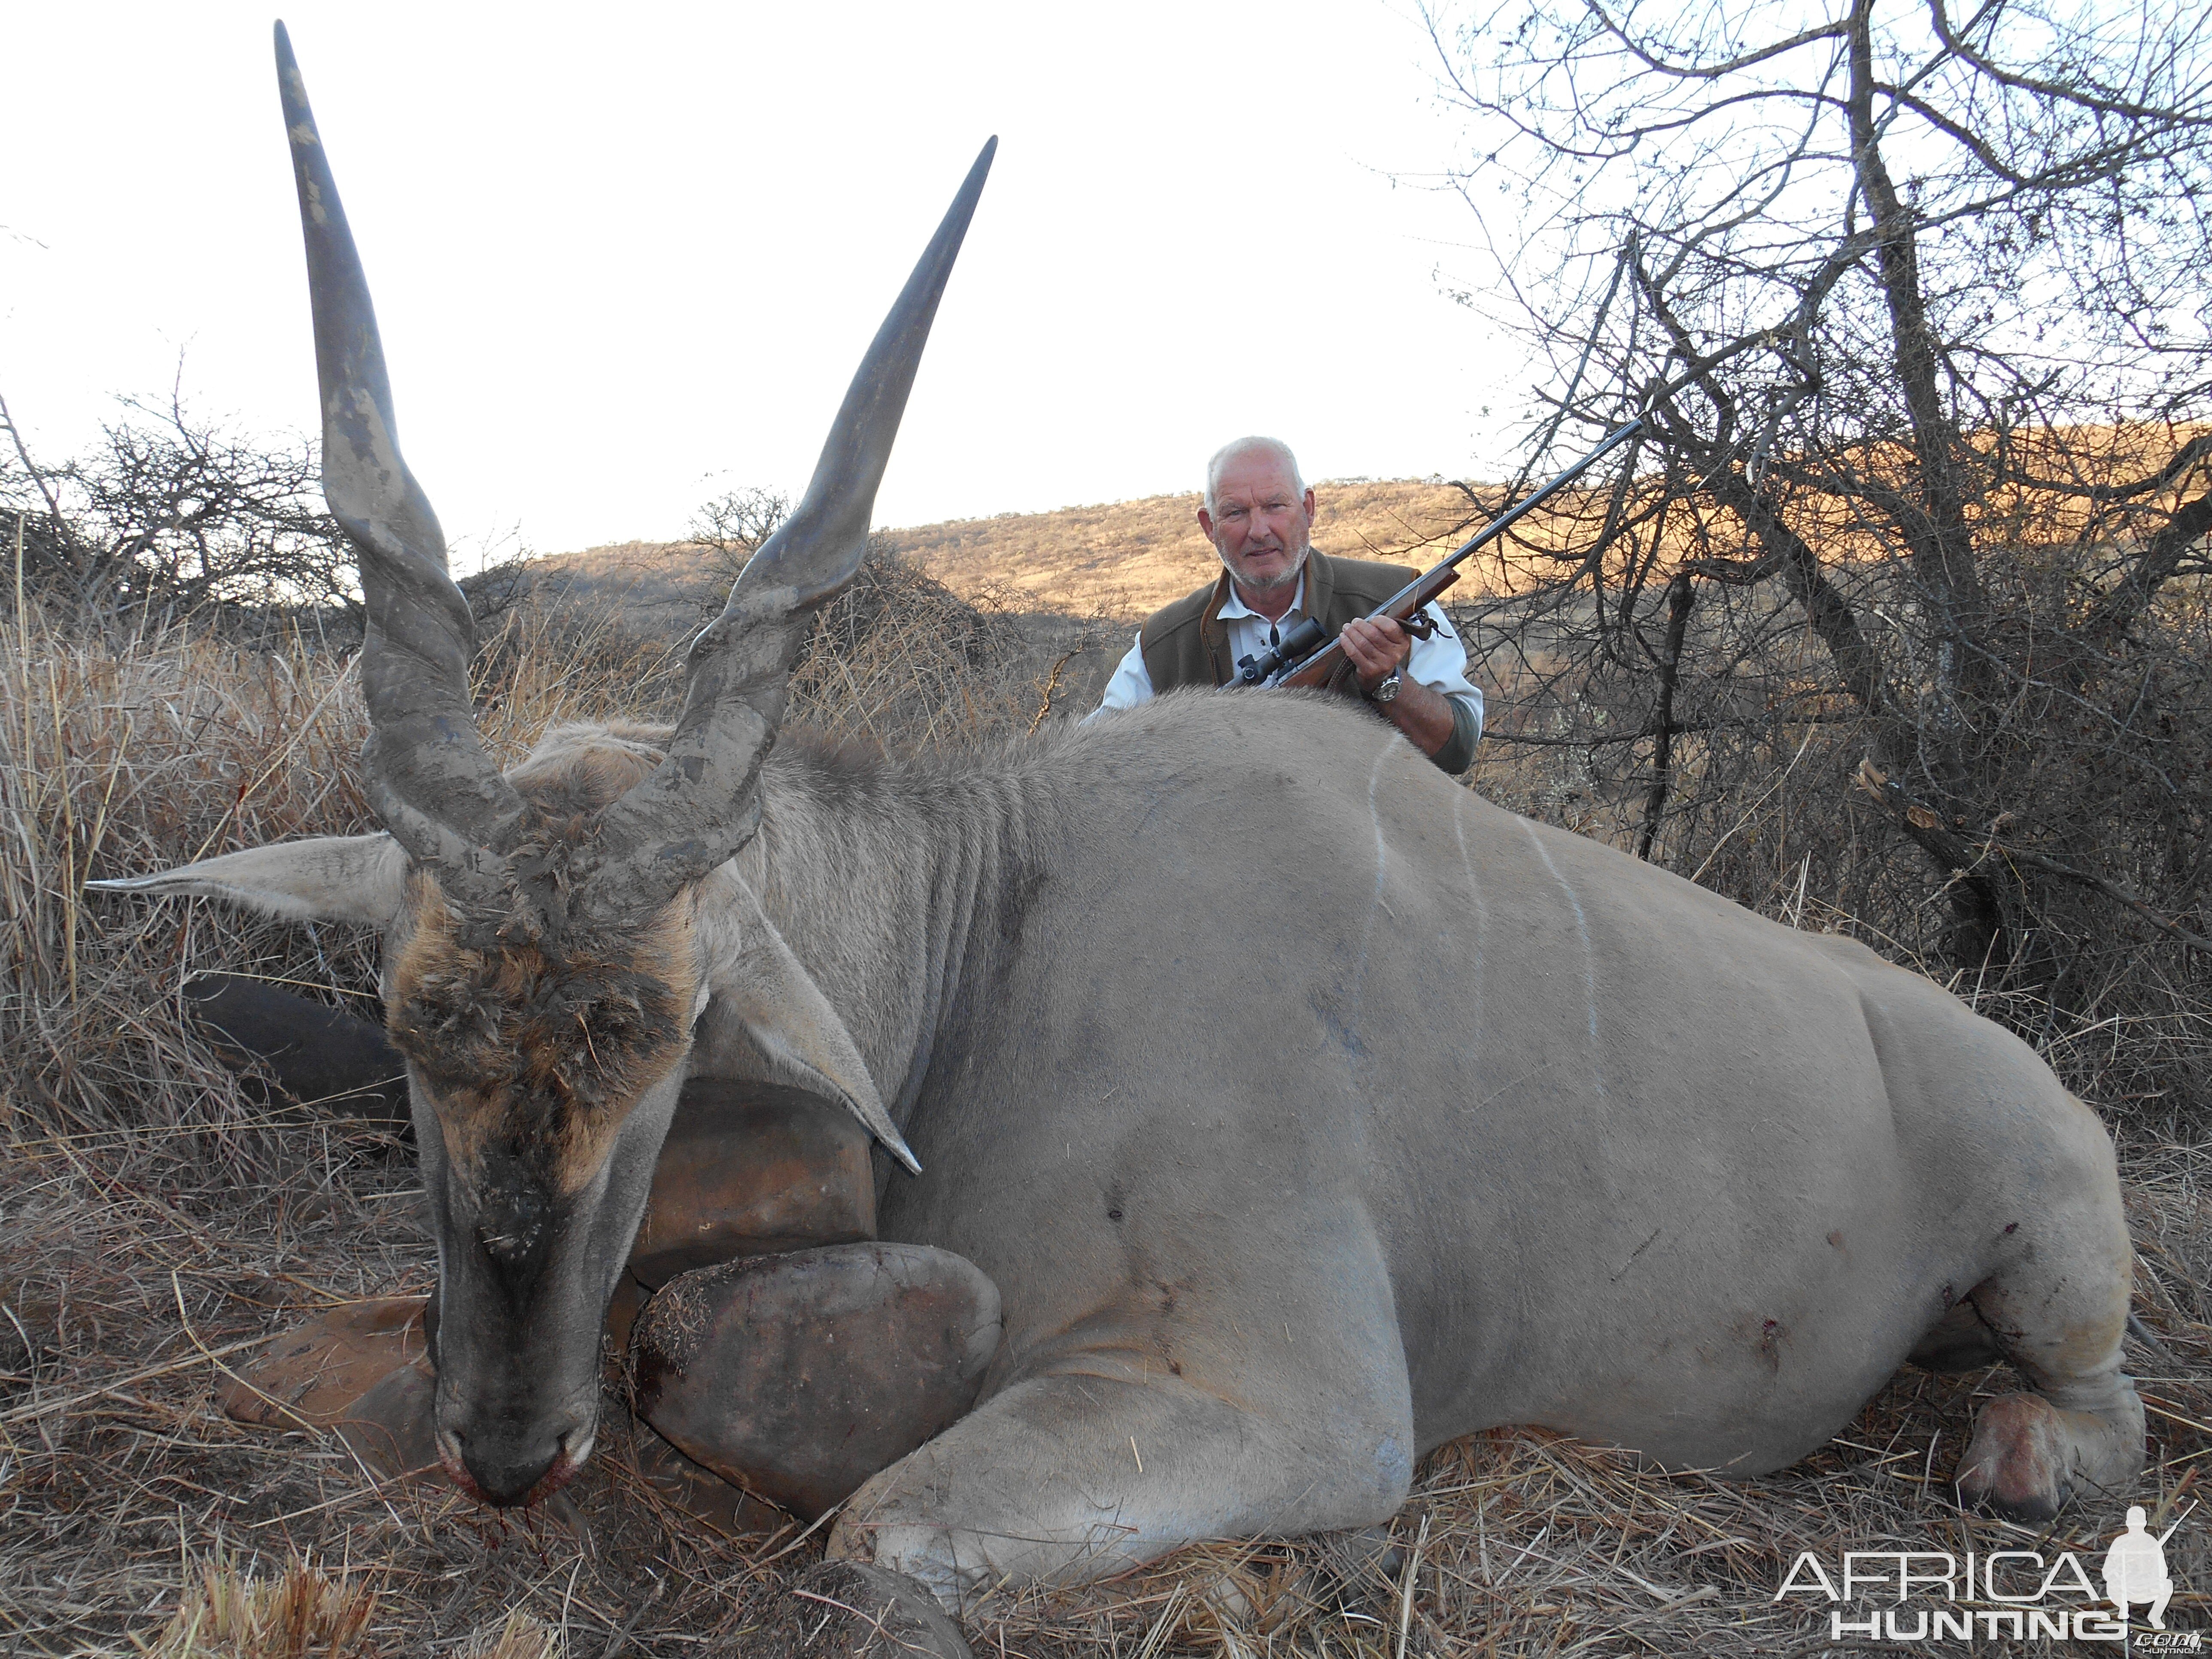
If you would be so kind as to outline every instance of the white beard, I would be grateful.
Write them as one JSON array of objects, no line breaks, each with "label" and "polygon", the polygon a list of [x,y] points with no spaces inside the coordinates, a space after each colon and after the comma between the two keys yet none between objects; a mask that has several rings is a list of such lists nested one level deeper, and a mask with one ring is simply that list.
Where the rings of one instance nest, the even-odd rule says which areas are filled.
[{"label": "white beard", "polygon": [[[1301,578],[1311,551],[1310,544],[1298,554],[1295,562],[1279,576],[1263,582],[1240,575],[1229,565],[1225,557],[1222,557],[1223,567],[1230,570],[1233,584],[1246,595],[1273,594],[1295,586]],[[1216,556],[1221,556],[1218,549]]]}]

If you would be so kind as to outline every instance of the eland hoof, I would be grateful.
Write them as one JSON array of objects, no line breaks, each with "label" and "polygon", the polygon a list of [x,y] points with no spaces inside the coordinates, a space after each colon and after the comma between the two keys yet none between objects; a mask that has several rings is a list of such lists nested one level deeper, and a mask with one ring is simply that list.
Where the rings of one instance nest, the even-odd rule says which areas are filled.
[{"label": "eland hoof", "polygon": [[1982,1408],[1967,1450],[1954,1479],[1962,1506],[2030,1525],[2054,1519],[2069,1496],[2069,1452],[2058,1413],[2039,1395],[2018,1392],[1992,1400]]},{"label": "eland hoof", "polygon": [[672,1279],[639,1315],[632,1343],[638,1414],[689,1457],[726,1478],[811,1519],[956,1421],[971,1406],[1000,1334],[997,1287],[973,1264],[946,1251],[911,1244],[867,1242],[728,1262]]},{"label": "eland hoof", "polygon": [[2041,1524],[2052,1520],[2073,1497],[2095,1493],[2114,1498],[2133,1482],[2143,1466],[2143,1407],[2130,1380],[2123,1376],[2108,1391],[2102,1409],[2069,1409],[2036,1394],[2020,1392],[1999,1396],[1984,1405],[1954,1478],[1961,1506],[1987,1511],[2024,1524]]},{"label": "eland hoof", "polygon": [[793,1592],[799,1615],[792,1652],[813,1659],[972,1659],[971,1650],[960,1632],[927,1589],[914,1580],[894,1571],[849,1559],[831,1559],[816,1565],[802,1578]]}]

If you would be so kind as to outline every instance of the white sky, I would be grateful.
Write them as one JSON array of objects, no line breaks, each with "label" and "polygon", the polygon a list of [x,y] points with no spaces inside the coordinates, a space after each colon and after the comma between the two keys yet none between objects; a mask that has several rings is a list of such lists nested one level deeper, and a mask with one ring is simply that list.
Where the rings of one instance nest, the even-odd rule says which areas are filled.
[{"label": "white sky", "polygon": [[[378,301],[404,446],[466,568],[487,539],[514,530],[537,552],[679,533],[702,500],[738,483],[800,489],[857,359],[984,137],[1000,134],[1000,157],[940,314],[877,511],[891,526],[1195,489],[1207,453],[1249,429],[1285,437],[1313,476],[1493,475],[1505,469],[1500,416],[1523,400],[1510,346],[1440,295],[1432,274],[1474,231],[1462,205],[1388,176],[1433,174],[1452,158],[1459,127],[1432,102],[1425,40],[1404,0],[1057,5],[762,4],[495,8],[294,0],[284,11]],[[163,396],[179,373],[191,405],[258,431],[305,428],[316,410],[302,258],[271,66],[270,5],[18,6],[9,18],[10,88],[0,111],[0,389],[45,461],[85,448],[119,393]]]}]

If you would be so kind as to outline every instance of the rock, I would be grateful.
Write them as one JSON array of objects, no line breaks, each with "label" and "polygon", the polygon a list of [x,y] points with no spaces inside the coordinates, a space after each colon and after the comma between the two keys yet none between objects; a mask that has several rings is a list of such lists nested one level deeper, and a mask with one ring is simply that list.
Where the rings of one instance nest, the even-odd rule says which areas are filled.
[{"label": "rock", "polygon": [[343,1411],[336,1425],[343,1440],[374,1473],[385,1479],[409,1477],[445,1483],[448,1479],[440,1461],[434,1431],[434,1376],[425,1358],[394,1369]]},{"label": "rock", "polygon": [[330,1426],[346,1415],[361,1398],[398,1368],[424,1357],[423,1312],[428,1298],[420,1296],[380,1298],[348,1304],[329,1310],[275,1340],[258,1358],[220,1388],[216,1402],[227,1415],[240,1422],[276,1426]]},{"label": "rock", "polygon": [[805,1659],[972,1659],[972,1651],[959,1630],[923,1585],[896,1571],[848,1559],[822,1561],[804,1575],[792,1593],[792,1613],[781,1630],[769,1634],[783,1638],[786,1650]]},{"label": "rock", "polygon": [[260,1061],[290,1098],[334,1116],[362,1119],[388,1133],[404,1132],[412,1125],[405,1063],[386,1038],[380,1024],[277,988],[263,980],[243,975],[202,973],[187,981],[183,988],[187,1012],[202,1036],[234,1065]]},{"label": "rock", "polygon": [[874,1237],[877,1230],[869,1135],[845,1110],[797,1091],[697,1078],[685,1084],[655,1171],[647,1206],[631,1255],[631,1268],[647,1288],[655,1288],[683,1272],[732,1259]]},{"label": "rock", "polygon": [[972,1403],[1000,1335],[997,1287],[973,1264],[948,1252],[912,1244],[870,1242],[728,1262],[684,1274],[666,1284],[638,1316],[632,1350],[639,1414],[692,1460],[811,1519],[957,1419]]}]

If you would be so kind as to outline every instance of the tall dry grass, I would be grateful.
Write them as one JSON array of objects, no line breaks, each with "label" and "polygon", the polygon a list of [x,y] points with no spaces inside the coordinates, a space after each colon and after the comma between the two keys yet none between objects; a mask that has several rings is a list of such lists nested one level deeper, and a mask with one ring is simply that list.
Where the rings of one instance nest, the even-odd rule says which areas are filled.
[{"label": "tall dry grass", "polygon": [[[363,717],[348,663],[301,643],[252,653],[186,631],[99,642],[68,637],[26,608],[0,623],[0,805],[8,836],[0,1050],[0,1652],[85,1655],[153,1650],[270,1659],[297,1626],[300,1654],[782,1655],[793,1641],[788,1583],[820,1545],[799,1529],[731,1538],[673,1509],[641,1470],[618,1412],[585,1476],[539,1510],[494,1516],[441,1487],[378,1486],[334,1437],[240,1427],[214,1409],[214,1390],[275,1332],[330,1302],[426,1288],[433,1256],[405,1152],[343,1122],[289,1121],[252,1103],[180,1023],[177,987],[199,967],[263,974],[328,998],[358,999],[374,981],[373,941],[350,930],[266,926],[213,905],[82,897],[86,876],[138,872],[265,839],[367,827],[355,766]],[[1973,1399],[2009,1386],[1997,1370],[1958,1380],[1901,1377],[1830,1449],[1783,1474],[1751,1484],[1638,1471],[1632,1459],[1535,1432],[1479,1436],[1431,1457],[1391,1538],[1200,1546],[1147,1571],[1075,1594],[995,1594],[969,1620],[977,1652],[1049,1659],[1188,1659],[1188,1656],[1802,1652],[1826,1627],[1816,1609],[1771,1600],[1798,1549],[2038,1547],[2027,1534],[1958,1515],[1945,1488]],[[890,745],[1027,729],[1060,648],[890,568],[827,618],[793,688],[796,715],[843,738]],[[2136,1350],[2154,1416],[2151,1502],[2179,1497],[2212,1446],[2212,1206],[2199,1153],[2123,1133],[2143,1279],[2139,1310],[2164,1351]],[[679,653],[587,609],[543,605],[510,612],[483,655],[483,726],[495,752],[512,757],[554,721],[672,709],[680,683]],[[2193,1522],[2171,1543],[2178,1623],[2201,1620],[2212,1563]],[[2112,1517],[2082,1512],[2042,1547],[2097,1547]],[[2084,1067],[2112,1063],[2081,1037]]]}]

